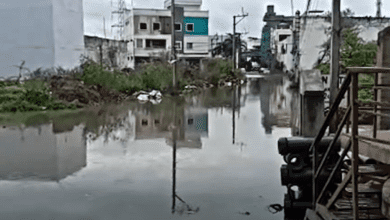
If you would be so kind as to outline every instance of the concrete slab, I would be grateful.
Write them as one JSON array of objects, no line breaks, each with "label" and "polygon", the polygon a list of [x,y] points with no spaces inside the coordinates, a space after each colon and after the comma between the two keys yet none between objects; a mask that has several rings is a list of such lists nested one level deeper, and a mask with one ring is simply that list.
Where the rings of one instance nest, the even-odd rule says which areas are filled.
[{"label": "concrete slab", "polygon": [[[390,145],[383,144],[369,141],[364,141],[360,140],[359,143],[359,154],[373,159],[386,164],[390,164]],[[377,138],[379,139],[386,140],[390,140],[390,130],[381,130],[377,132]],[[359,129],[359,135],[368,137],[372,137],[372,130],[370,129]],[[349,139],[349,137],[343,134],[342,136],[341,134],[341,145],[343,149],[347,144]]]}]

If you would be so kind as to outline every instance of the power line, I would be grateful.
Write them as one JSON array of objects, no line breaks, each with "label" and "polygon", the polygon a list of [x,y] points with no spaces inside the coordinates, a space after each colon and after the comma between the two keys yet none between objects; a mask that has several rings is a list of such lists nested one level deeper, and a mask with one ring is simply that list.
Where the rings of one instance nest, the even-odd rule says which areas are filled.
[{"label": "power line", "polygon": [[311,1],[312,0],[308,0],[308,1],[305,13],[307,15],[308,12],[310,7]]}]

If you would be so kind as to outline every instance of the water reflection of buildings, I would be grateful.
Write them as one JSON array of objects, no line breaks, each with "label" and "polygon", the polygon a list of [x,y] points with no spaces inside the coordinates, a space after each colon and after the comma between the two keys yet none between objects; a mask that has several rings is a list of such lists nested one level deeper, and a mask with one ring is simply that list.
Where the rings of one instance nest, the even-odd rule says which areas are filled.
[{"label": "water reflection of buildings", "polygon": [[[178,107],[176,111],[176,118],[178,126],[177,134],[177,148],[196,148],[200,149],[202,146],[201,137],[208,137],[208,111],[206,108],[189,106],[187,107]],[[165,138],[168,145],[172,146],[172,128],[174,117],[172,109],[165,109],[161,108],[154,111],[135,111],[136,123],[136,140],[145,139]]]},{"label": "water reflection of buildings", "polygon": [[271,77],[259,79],[259,81],[253,81],[251,86],[252,93],[260,93],[261,111],[263,115],[262,120],[262,125],[264,126],[266,134],[272,134],[272,126],[285,127],[291,127],[293,135],[296,128],[296,117],[293,116],[296,111],[295,103],[299,101],[294,94],[296,93],[294,90],[289,88],[290,84],[289,85],[288,79],[282,76],[271,76]]},{"label": "water reflection of buildings", "polygon": [[83,126],[75,126],[72,131],[58,133],[54,131],[53,125],[40,125],[38,128],[30,127],[22,129],[16,128],[0,128],[0,180],[27,180],[50,181],[58,181],[86,166],[86,144],[83,135]]}]

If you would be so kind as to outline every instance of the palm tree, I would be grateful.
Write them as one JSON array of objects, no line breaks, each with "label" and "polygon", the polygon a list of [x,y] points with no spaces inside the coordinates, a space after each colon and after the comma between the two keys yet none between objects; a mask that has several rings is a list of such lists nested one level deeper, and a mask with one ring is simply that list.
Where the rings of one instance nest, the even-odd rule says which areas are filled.
[{"label": "palm tree", "polygon": [[[232,57],[233,53],[233,34],[228,34],[229,37],[222,42],[217,43],[217,46],[211,50],[212,54],[213,57],[217,55],[221,55],[224,57]],[[235,38],[236,42],[236,50],[242,49],[240,50],[242,51],[246,51],[247,49],[247,43],[243,41],[242,42],[239,34],[238,37]]]}]

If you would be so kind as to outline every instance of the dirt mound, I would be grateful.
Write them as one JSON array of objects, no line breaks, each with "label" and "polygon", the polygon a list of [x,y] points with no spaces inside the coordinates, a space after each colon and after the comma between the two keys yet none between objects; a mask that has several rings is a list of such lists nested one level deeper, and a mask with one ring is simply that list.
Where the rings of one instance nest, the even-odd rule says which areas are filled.
[{"label": "dirt mound", "polygon": [[103,103],[114,102],[118,102],[122,101],[128,97],[128,96],[122,93],[102,87],[103,86],[85,84],[84,82],[69,76],[52,76],[50,80],[50,85],[53,96],[64,102],[68,104],[72,103],[79,107],[91,106],[95,106]]}]

